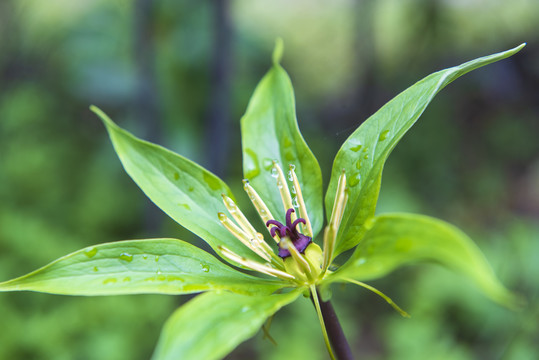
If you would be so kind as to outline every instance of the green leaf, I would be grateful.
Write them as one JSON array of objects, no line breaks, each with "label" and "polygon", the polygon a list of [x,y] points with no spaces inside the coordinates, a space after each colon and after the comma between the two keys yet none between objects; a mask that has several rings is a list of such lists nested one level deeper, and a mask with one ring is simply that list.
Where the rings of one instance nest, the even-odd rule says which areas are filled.
[{"label": "green leaf", "polygon": [[443,88],[454,80],[470,71],[499,60],[509,57],[519,51],[526,44],[522,44],[514,49],[473,60],[464,64],[434,73],[421,80],[394,98],[368,119],[346,140],[337,154],[333,165],[331,178],[325,202],[328,219],[332,209],[339,176],[344,168],[347,176],[349,200],[346,206],[337,240],[335,256],[353,247],[359,242],[366,230],[363,225],[368,218],[374,216],[375,208],[380,188],[383,166],[390,153],[398,142],[419,117],[436,94]]},{"label": "green leaf", "polygon": [[500,303],[511,306],[517,304],[517,299],[499,282],[484,256],[472,240],[465,234],[457,228],[440,220],[425,216],[410,214],[388,214],[375,217],[368,224],[369,229],[351,257],[343,266],[332,275],[331,281],[339,281],[336,279],[350,278],[360,281],[375,279],[383,276],[403,265],[426,261],[437,263],[466,276],[474,282],[487,296]]},{"label": "green leaf", "polygon": [[226,355],[242,342],[255,335],[267,318],[275,313],[282,307],[294,301],[301,294],[300,290],[284,294],[280,294],[265,296],[245,296],[228,293],[208,293],[200,295],[185,305],[179,308],[169,319],[163,329],[152,360],[191,360],[205,360],[220,359]]},{"label": "green leaf", "polygon": [[315,236],[320,230],[323,223],[322,188],[322,179],[319,164],[300,133],[296,118],[294,93],[291,82],[286,72],[278,63],[282,54],[282,42],[278,41],[273,58],[274,64],[258,85],[241,120],[244,177],[249,180],[252,185],[266,203],[273,216],[283,222],[285,213],[276,183],[276,179],[271,176],[272,161],[276,160],[286,175],[289,164],[293,164],[298,178]]},{"label": "green leaf", "polygon": [[63,257],[29,274],[0,284],[0,291],[18,291],[25,290],[68,295],[111,295],[149,293],[172,294],[182,294],[214,290],[227,290],[239,293],[260,294],[269,294],[287,285],[277,281],[258,278],[240,272],[224,264],[208,253],[184,241],[173,239],[151,239],[147,240],[136,240],[107,243],[83,249]]},{"label": "green leaf", "polygon": [[258,259],[258,257],[227,231],[218,219],[218,212],[226,212],[221,193],[234,198],[228,186],[216,176],[197,164],[158,145],[139,139],[119,127],[104,113],[93,105],[91,109],[101,118],[107,129],[115,149],[126,171],[135,182],[152,201],[168,215],[177,222],[203,239],[219,254],[218,246],[223,245],[237,254],[252,259]]}]

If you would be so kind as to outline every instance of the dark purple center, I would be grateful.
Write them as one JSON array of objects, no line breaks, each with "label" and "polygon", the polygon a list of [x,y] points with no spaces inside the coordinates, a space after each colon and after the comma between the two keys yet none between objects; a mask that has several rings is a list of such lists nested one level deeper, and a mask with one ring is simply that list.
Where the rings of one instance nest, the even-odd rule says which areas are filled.
[{"label": "dark purple center", "polygon": [[[296,228],[299,223],[306,224],[306,220],[302,218],[299,218],[292,223],[291,220],[291,216],[292,212],[296,212],[291,208],[287,210],[286,217],[286,225],[284,225],[279,222],[275,220],[270,220],[266,222],[266,226],[276,225],[270,229],[270,233],[273,238],[277,233],[280,239],[287,237],[291,240],[295,247],[300,253],[304,253],[305,250],[312,241],[312,238],[302,234],[298,232]],[[290,256],[290,251],[282,247],[282,239],[279,245],[279,249],[278,256],[284,259],[285,258]]]}]

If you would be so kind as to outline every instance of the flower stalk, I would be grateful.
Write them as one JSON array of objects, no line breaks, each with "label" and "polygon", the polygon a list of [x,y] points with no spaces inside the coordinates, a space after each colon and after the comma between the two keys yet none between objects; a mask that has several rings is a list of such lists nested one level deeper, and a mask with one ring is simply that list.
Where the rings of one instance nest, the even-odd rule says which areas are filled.
[{"label": "flower stalk", "polygon": [[313,285],[311,288],[311,300],[317,311],[320,321],[329,354],[332,359],[341,360],[353,360],[354,358],[349,344],[344,334],[338,318],[330,301],[324,301],[322,300],[318,291]]}]

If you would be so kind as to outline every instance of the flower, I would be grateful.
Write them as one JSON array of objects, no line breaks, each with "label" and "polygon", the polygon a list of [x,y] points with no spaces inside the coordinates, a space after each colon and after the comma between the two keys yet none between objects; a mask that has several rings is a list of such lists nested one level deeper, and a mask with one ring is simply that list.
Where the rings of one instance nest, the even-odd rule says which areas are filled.
[{"label": "flower", "polygon": [[[328,273],[328,269],[334,248],[336,231],[330,232],[330,227],[338,230],[347,198],[346,193],[346,178],[344,170],[339,179],[340,185],[337,190],[336,201],[331,215],[332,221],[325,232],[323,253],[317,244],[312,242],[313,232],[299,182],[295,170],[295,165],[289,164],[288,178],[292,184],[294,197],[293,199],[283,172],[277,161],[273,161],[272,175],[276,180],[276,186],[279,190],[286,221],[284,225],[280,222],[275,220],[268,207],[247,179],[244,180],[244,188],[262,220],[266,224],[270,235],[278,245],[278,255],[274,252],[265,240],[263,235],[256,231],[232,199],[222,194],[225,207],[238,225],[234,224],[225,214],[220,212],[218,216],[224,227],[243,244],[267,262],[264,264],[241,257],[223,246],[219,247],[223,255],[230,260],[252,270],[279,278],[284,281],[289,281],[294,286],[311,286],[319,284]],[[301,217],[297,218],[296,207]]]},{"label": "flower", "polygon": [[[65,256],[29,274],[0,284],[0,291],[26,290],[75,295],[108,295],[146,293],[179,294],[205,292],[178,309],[165,324],[153,359],[216,359],[224,356],[240,343],[255,334],[270,316],[305,293],[312,297],[330,356],[343,349],[331,347],[325,324],[328,319],[319,305],[331,298],[330,285],[336,282],[357,284],[378,294],[403,315],[407,315],[386,296],[363,281],[379,278],[405,264],[426,261],[439,263],[468,277],[493,300],[511,307],[517,300],[496,278],[480,251],[470,239],[458,229],[440,220],[413,214],[375,214],[383,166],[390,153],[404,134],[415,122],[438,91],[466,72],[513,55],[524,46],[474,60],[430,75],[398,95],[362,124],[344,143],[335,158],[324,206],[322,200],[322,177],[318,162],[304,140],[297,125],[293,92],[290,80],[280,64],[283,44],[279,41],[273,55],[273,66],[257,87],[241,122],[244,176],[244,189],[258,213],[269,237],[274,239],[273,247],[240,210],[231,191],[221,179],[193,162],[162,147],[139,139],[117,125],[97,107],[90,108],[103,120],[123,167],[149,198],[173,219],[206,241],[228,265],[206,252],[184,241],[173,239],[130,240],[93,246]],[[335,260],[343,253],[354,249],[341,267]],[[320,248],[318,236],[324,222],[324,207],[327,217]],[[288,182],[279,164],[289,165]],[[253,276],[240,269],[258,271],[262,276]]]}]

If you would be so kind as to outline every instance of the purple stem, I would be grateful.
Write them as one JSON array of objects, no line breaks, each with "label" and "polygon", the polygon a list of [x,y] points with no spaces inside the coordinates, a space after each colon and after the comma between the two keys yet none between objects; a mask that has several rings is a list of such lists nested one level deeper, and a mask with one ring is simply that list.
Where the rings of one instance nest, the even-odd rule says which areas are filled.
[{"label": "purple stem", "polygon": [[[320,294],[317,289],[317,294],[319,299],[321,312],[332,349],[335,355],[338,360],[354,360],[354,358],[350,346],[347,341],[337,316],[332,305],[329,301],[326,302],[322,301]],[[311,295],[311,300],[313,300]]]}]

